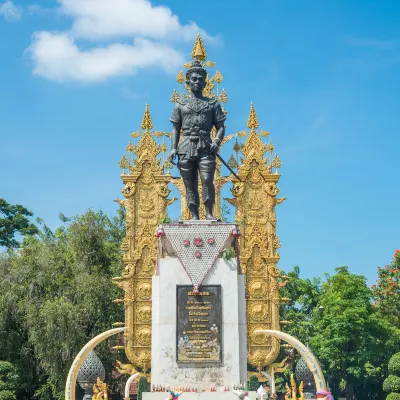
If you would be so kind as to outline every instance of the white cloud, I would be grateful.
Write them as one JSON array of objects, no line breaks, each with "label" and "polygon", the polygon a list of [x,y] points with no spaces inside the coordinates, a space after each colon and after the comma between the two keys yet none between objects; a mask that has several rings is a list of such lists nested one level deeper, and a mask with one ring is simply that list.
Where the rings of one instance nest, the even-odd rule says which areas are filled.
[{"label": "white cloud", "polygon": [[3,3],[0,4],[0,15],[3,15],[4,18],[9,21],[13,21],[18,20],[21,18],[21,14],[20,9],[10,0],[8,0]]},{"label": "white cloud", "polygon": [[[141,36],[156,39],[175,39],[192,40],[201,29],[193,22],[182,26],[178,18],[168,7],[162,6],[154,6],[147,0],[58,0],[61,6],[61,10],[67,15],[73,17],[74,21],[72,29],[72,33],[76,37],[88,39],[98,39],[118,37]],[[203,31],[204,38],[209,38]]]},{"label": "white cloud", "polygon": [[102,81],[112,76],[133,74],[139,69],[151,65],[157,65],[169,72],[174,72],[184,61],[183,57],[175,50],[166,45],[139,38],[135,40],[133,45],[123,44],[112,44],[105,47],[98,47],[85,51],[81,51],[71,37],[67,34],[54,34],[47,32],[37,32],[34,37],[30,50],[35,65],[34,74],[59,82],[69,81],[92,82]]},{"label": "white cloud", "polygon": [[[98,82],[114,76],[135,74],[139,69],[151,66],[159,67],[168,72],[175,72],[186,61],[179,51],[172,46],[171,41],[183,41],[194,40],[198,32],[202,33],[203,39],[215,41],[216,38],[210,37],[193,22],[181,24],[178,17],[166,6],[153,6],[149,0],[58,0],[59,6],[58,11],[72,19],[71,29],[67,32],[56,33],[43,31],[35,33],[29,51],[34,64],[34,74],[59,82],[69,81]],[[132,42],[128,44],[110,43],[111,39],[121,41],[121,37]],[[34,13],[41,9],[37,5],[29,10]],[[85,50],[79,47],[81,40],[85,40]],[[100,46],[101,41],[107,41],[107,45]],[[96,42],[91,47],[90,42]]]}]

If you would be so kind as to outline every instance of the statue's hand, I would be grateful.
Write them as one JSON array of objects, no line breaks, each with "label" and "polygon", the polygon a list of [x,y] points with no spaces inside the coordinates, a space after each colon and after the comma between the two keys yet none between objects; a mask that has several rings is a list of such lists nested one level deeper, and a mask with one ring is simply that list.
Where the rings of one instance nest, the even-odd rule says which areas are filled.
[{"label": "statue's hand", "polygon": [[178,152],[177,153],[177,149],[172,149],[169,156],[170,161],[173,162],[176,157]]},{"label": "statue's hand", "polygon": [[210,151],[214,154],[216,154],[217,153],[219,149],[219,145],[217,143],[213,142],[212,142],[210,146]]}]

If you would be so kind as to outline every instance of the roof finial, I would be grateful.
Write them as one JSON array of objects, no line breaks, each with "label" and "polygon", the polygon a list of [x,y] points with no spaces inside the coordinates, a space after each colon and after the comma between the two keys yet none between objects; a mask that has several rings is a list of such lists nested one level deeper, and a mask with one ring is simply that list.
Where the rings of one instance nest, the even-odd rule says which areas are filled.
[{"label": "roof finial", "polygon": [[248,128],[254,130],[258,128],[259,126],[259,124],[257,116],[252,102],[251,105],[250,112],[248,120],[247,125]]},{"label": "roof finial", "polygon": [[192,52],[192,59],[195,60],[200,61],[204,61],[207,57],[207,53],[202,39],[199,33],[193,47]]},{"label": "roof finial", "polygon": [[145,110],[142,121],[141,128],[146,131],[148,131],[153,128],[153,125],[151,116],[149,111],[148,104],[146,104]]}]

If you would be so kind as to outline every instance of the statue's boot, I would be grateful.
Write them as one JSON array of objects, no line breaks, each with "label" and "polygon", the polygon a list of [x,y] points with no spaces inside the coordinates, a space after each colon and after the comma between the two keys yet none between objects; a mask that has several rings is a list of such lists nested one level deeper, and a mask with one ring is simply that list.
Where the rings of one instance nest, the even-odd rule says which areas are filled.
[{"label": "statue's boot", "polygon": [[206,214],[206,220],[216,221],[220,220],[217,217],[213,216],[213,203],[209,200],[208,200],[204,203]]},{"label": "statue's boot", "polygon": [[196,205],[192,204],[190,204],[188,208],[189,208],[190,211],[192,216],[192,220],[198,220],[200,219],[199,214],[199,209]]}]

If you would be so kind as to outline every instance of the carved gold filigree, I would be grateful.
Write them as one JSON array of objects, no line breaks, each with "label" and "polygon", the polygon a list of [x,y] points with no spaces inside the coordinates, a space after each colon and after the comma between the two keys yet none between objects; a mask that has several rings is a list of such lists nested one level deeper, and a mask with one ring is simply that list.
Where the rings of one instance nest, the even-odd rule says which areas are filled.
[{"label": "carved gold filigree", "polygon": [[276,263],[280,260],[277,250],[281,245],[276,233],[276,221],[275,206],[285,200],[275,198],[279,191],[277,185],[280,175],[272,174],[266,158],[267,146],[262,142],[260,133],[256,131],[259,125],[258,119],[253,105],[251,105],[249,117],[247,125],[250,131],[243,147],[235,143],[235,151],[241,150],[243,155],[242,162],[238,169],[238,174],[242,182],[232,177],[233,185],[231,190],[234,199],[227,199],[236,209],[236,222],[240,227],[242,234],[240,241],[240,258],[242,269],[246,274],[246,289],[249,296],[247,303],[248,362],[259,370],[271,364],[278,357],[280,346],[278,340],[256,332],[260,329],[279,329],[279,292],[280,284],[277,280],[280,276]]},{"label": "carved gold filigree", "polygon": [[166,217],[166,206],[175,200],[168,199],[170,192],[167,186],[170,180],[170,175],[164,175],[160,161],[156,158],[160,154],[161,148],[153,139],[154,132],[149,131],[153,126],[149,109],[146,105],[141,127],[144,131],[139,141],[132,150],[136,157],[133,161],[133,165],[129,169],[129,174],[121,175],[124,186],[122,190],[125,199],[116,201],[126,209],[126,235],[122,243],[123,259],[125,267],[120,277],[114,278],[114,282],[124,290],[125,324],[125,350],[127,357],[134,366],[145,372],[151,367],[151,306],[152,282],[157,256],[157,243],[154,233],[161,219]]}]

